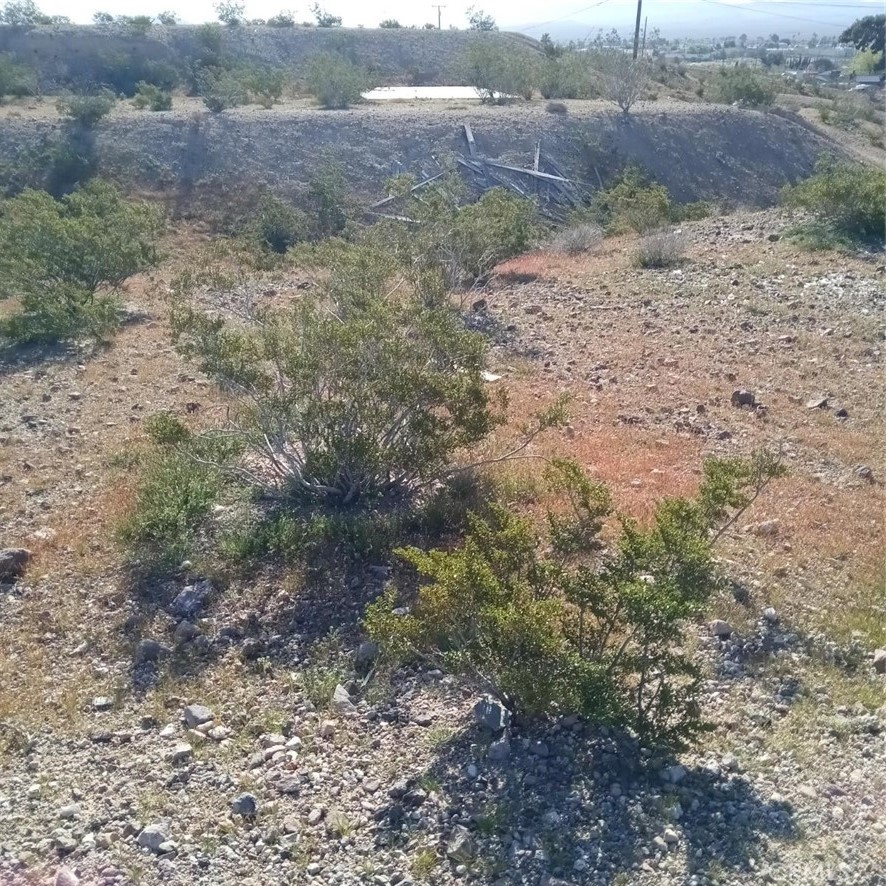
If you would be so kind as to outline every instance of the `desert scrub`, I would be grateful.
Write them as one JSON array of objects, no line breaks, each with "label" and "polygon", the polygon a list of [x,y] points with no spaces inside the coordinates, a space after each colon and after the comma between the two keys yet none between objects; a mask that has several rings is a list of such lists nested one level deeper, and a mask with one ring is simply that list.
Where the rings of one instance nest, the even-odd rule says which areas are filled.
[{"label": "desert scrub", "polygon": [[142,81],[138,84],[136,93],[132,101],[133,106],[138,109],[145,109],[155,112],[171,110],[172,106],[172,96],[170,92],[162,89],[156,85]]},{"label": "desert scrub", "polygon": [[470,288],[487,280],[497,264],[526,251],[537,241],[539,233],[536,205],[530,200],[514,195],[501,188],[489,189],[475,203],[468,202],[463,186],[456,176],[447,176],[434,186],[414,196],[411,190],[415,181],[408,176],[402,176],[391,184],[392,195],[400,197],[404,214],[421,223],[417,226],[392,225],[378,228],[393,247],[394,255],[416,284],[428,290],[437,289],[437,298],[443,298],[448,290]]},{"label": "desert scrub", "polygon": [[747,107],[755,108],[772,106],[775,96],[775,90],[768,78],[760,75],[746,65],[738,64],[730,68],[721,68],[714,80],[711,93],[715,101],[727,104],[737,104]]},{"label": "desert scrub", "polygon": [[599,226],[593,223],[579,223],[564,228],[556,232],[549,244],[548,248],[552,251],[572,255],[576,255],[592,251],[598,248],[603,240],[603,231]]},{"label": "desert scrub", "polygon": [[451,309],[426,305],[419,294],[392,289],[392,266],[389,257],[365,249],[352,264],[334,270],[325,291],[315,290],[286,308],[252,309],[237,323],[205,314],[182,300],[175,309],[173,324],[179,349],[233,394],[232,422],[227,431],[251,452],[251,466],[239,465],[239,477],[276,495],[306,497],[345,507],[360,500],[407,492],[443,473],[455,451],[484,439],[502,420],[501,411],[482,379],[487,344],[478,334],[467,331]]},{"label": "desert scrub", "polygon": [[632,168],[623,173],[621,178],[595,196],[590,212],[610,234],[620,234],[631,230],[643,233],[660,227],[670,220],[673,208],[668,190],[665,186],[650,182],[639,169]]},{"label": "desert scrub", "polygon": [[[687,651],[683,623],[699,614],[717,582],[711,545],[782,469],[776,460],[762,453],[751,460],[706,460],[703,480],[696,499],[666,499],[658,507],[651,525],[644,527],[619,515],[620,536],[607,550],[600,537],[605,522],[613,516],[609,491],[570,460],[554,460],[547,470],[547,481],[560,497],[560,506],[548,511],[544,530],[505,507],[493,505],[488,517],[472,517],[466,537],[458,547],[442,550],[402,549],[399,553],[425,580],[414,600],[400,601],[392,589],[367,609],[366,630],[394,658],[416,656],[465,676],[517,712],[529,717],[578,712],[596,722],[629,727],[653,741],[679,746],[703,728],[699,706],[700,670]],[[396,607],[409,603],[408,615]]]},{"label": "desert scrub", "polygon": [[814,220],[798,228],[795,233],[799,240],[812,248],[829,248],[856,244],[884,246],[884,216],[886,212],[886,171],[856,164],[825,159],[819,162],[813,175],[804,181],[784,189],[781,200],[788,206],[804,209],[813,214]]},{"label": "desert scrub", "polygon": [[224,436],[194,435],[180,422],[172,416],[161,414],[151,418],[145,426],[154,446],[144,458],[133,507],[118,529],[118,537],[134,563],[156,569],[175,565],[194,553],[199,534],[213,506],[225,492],[231,493],[221,467],[237,456],[237,444]]},{"label": "desert scrub", "polygon": [[321,107],[327,109],[344,109],[362,101],[362,93],[372,88],[373,82],[366,69],[353,63],[339,55],[331,53],[321,53],[310,60],[306,74],[305,81],[308,91],[316,97]]},{"label": "desert scrub", "polygon": [[685,250],[685,239],[681,233],[676,231],[656,231],[642,237],[633,258],[634,262],[638,267],[656,269],[674,267],[682,261]]},{"label": "desert scrub", "polygon": [[90,95],[74,95],[58,101],[57,106],[59,113],[85,128],[91,129],[102,119],[112,111],[116,102],[114,94],[106,89],[98,93]]},{"label": "desert scrub", "polygon": [[0,298],[17,297],[21,309],[4,320],[0,333],[15,342],[52,341],[89,336],[103,337],[119,325],[119,305],[115,293],[127,278],[152,266],[157,260],[155,242],[163,226],[160,212],[146,203],[127,200],[115,186],[98,180],[58,200],[43,191],[28,190],[0,205]]},{"label": "desert scrub", "polygon": [[504,104],[519,97],[531,99],[536,78],[536,65],[533,56],[502,47],[491,41],[482,39],[472,42],[464,52],[459,62],[463,78],[477,91],[483,103]]}]

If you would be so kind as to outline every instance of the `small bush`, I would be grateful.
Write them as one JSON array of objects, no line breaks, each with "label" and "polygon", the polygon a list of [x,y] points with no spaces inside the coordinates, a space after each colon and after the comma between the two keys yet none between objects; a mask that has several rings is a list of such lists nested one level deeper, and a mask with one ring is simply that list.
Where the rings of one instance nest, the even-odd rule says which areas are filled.
[{"label": "small bush", "polygon": [[172,94],[161,89],[156,85],[141,81],[138,85],[137,91],[132,103],[138,109],[148,109],[153,112],[158,112],[171,110],[172,106]]},{"label": "small bush", "polygon": [[[411,547],[397,552],[425,579],[415,599],[399,600],[393,589],[367,609],[366,629],[395,658],[415,656],[467,677],[516,712],[531,717],[577,713],[599,723],[629,727],[649,741],[680,747],[704,729],[699,703],[703,675],[688,651],[683,623],[698,614],[715,585],[717,574],[712,555],[712,542],[782,469],[764,454],[749,462],[713,459],[705,462],[703,483],[695,500],[673,499],[661,502],[648,529],[620,516],[620,535],[614,545],[604,544],[600,534],[612,508],[609,491],[570,460],[554,461],[546,474],[564,505],[547,514],[546,532],[497,504],[487,518],[473,517],[465,541],[456,548],[426,552]],[[406,616],[397,607],[411,602]]]},{"label": "small bush", "polygon": [[269,18],[266,23],[269,27],[282,28],[291,28],[295,26],[295,18],[290,12],[281,12]]},{"label": "small bush", "polygon": [[769,79],[762,76],[746,65],[740,64],[730,68],[720,68],[712,87],[715,100],[727,104],[739,104],[746,107],[754,108],[771,106],[775,98],[775,90]]},{"label": "small bush", "polygon": [[575,255],[592,251],[598,247],[603,241],[603,230],[598,226],[591,223],[581,223],[559,230],[550,241],[549,247],[552,251]]},{"label": "small bush", "polygon": [[306,84],[310,93],[316,97],[322,107],[328,109],[344,109],[362,101],[362,93],[372,88],[372,82],[368,73],[365,69],[335,54],[327,53],[317,55],[310,61],[306,75]]},{"label": "small bush", "polygon": [[568,112],[568,108],[564,103],[555,101],[548,101],[545,106],[545,110],[549,113],[566,115]]},{"label": "small bush", "polygon": [[538,73],[538,84],[542,97],[548,99],[575,99],[592,97],[593,90],[591,84],[587,53],[566,52],[546,59],[541,63]]},{"label": "small bush", "polygon": [[218,113],[247,104],[249,100],[249,94],[240,72],[224,68],[211,67],[203,69],[197,74],[198,90],[207,108],[214,113]]},{"label": "small bush", "polygon": [[327,163],[312,175],[308,186],[307,203],[316,218],[316,233],[321,237],[334,237],[344,234],[348,225],[348,202],[346,181],[340,167],[334,163]]},{"label": "small bush", "polygon": [[9,53],[0,53],[0,103],[7,96],[19,97],[36,94],[37,90],[37,79],[36,72],[31,68],[16,61],[14,56]]},{"label": "small bush", "polygon": [[471,42],[461,58],[460,63],[465,80],[477,90],[483,102],[501,104],[512,100],[517,97],[531,98],[535,79],[533,59],[528,56],[510,49],[506,49],[486,39],[479,39]]},{"label": "small bush", "polygon": [[57,106],[61,115],[67,117],[85,128],[93,128],[98,122],[112,111],[115,104],[115,97],[111,92],[105,90],[100,93],[93,95],[87,95],[73,96],[59,101]]},{"label": "small bush", "polygon": [[231,455],[227,446],[217,446],[210,440],[196,437],[188,446],[175,449],[162,448],[151,456],[137,492],[132,511],[118,529],[118,537],[125,547],[144,564],[159,568],[175,565],[193,554],[201,527],[225,488],[225,476],[213,460],[223,463]]},{"label": "small bush", "polygon": [[800,229],[799,233],[808,245],[825,248],[853,243],[872,244],[882,246],[884,242],[884,216],[886,212],[886,171],[846,162],[823,160],[818,164],[814,175],[799,184],[787,187],[781,195],[786,205],[807,210],[814,214],[815,222]]},{"label": "small bush", "polygon": [[485,344],[480,336],[467,331],[450,308],[428,306],[418,293],[390,294],[391,258],[370,248],[351,248],[333,269],[326,292],[311,291],[287,308],[252,311],[247,322],[229,323],[181,303],[172,320],[182,353],[197,359],[203,371],[235,394],[231,435],[248,447],[250,465],[240,471],[253,485],[324,502],[339,507],[392,494],[405,494],[444,471],[454,451],[484,438],[500,420],[482,378]]},{"label": "small bush", "polygon": [[284,253],[295,244],[307,239],[309,224],[307,217],[304,213],[288,205],[272,195],[265,195],[260,205],[258,214],[251,228],[252,235],[262,248],[278,254]]},{"label": "small bush", "polygon": [[248,70],[244,75],[244,83],[252,99],[266,109],[270,109],[280,99],[285,83],[285,73],[281,68],[265,67],[258,66]]},{"label": "small bush", "polygon": [[673,267],[681,263],[685,250],[685,239],[680,233],[673,231],[659,231],[645,235],[641,240],[634,257],[635,264],[642,268],[656,269]]},{"label": "small bush", "polygon": [[593,212],[609,233],[617,234],[633,230],[641,233],[658,228],[670,220],[673,209],[667,188],[662,185],[650,183],[638,169],[629,169],[622,175],[621,179],[596,195],[592,208]]},{"label": "small bush", "polygon": [[0,213],[0,297],[18,297],[21,311],[4,321],[0,333],[15,341],[52,341],[86,335],[102,336],[118,324],[115,290],[130,276],[156,262],[154,240],[160,229],[160,216],[151,206],[126,201],[118,190],[108,183],[94,182],[57,201],[43,191],[26,191],[1,206]]}]

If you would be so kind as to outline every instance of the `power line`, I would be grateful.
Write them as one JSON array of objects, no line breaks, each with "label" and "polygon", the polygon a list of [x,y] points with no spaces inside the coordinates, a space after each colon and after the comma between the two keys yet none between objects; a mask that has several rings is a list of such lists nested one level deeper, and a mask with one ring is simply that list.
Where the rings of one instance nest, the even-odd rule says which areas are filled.
[{"label": "power line", "polygon": [[604,5],[611,0],[599,0],[597,2],[585,7],[572,11],[554,19],[542,22],[534,23],[523,26],[524,29],[537,28],[543,27],[552,24],[569,19],[581,13]]},{"label": "power line", "polygon": [[803,22],[816,24],[838,28],[844,25],[825,21],[759,9],[749,9],[740,5],[723,2],[720,0],[701,0],[699,1],[712,5],[722,6],[731,10],[745,12],[752,14],[762,14],[787,19],[791,19]]}]

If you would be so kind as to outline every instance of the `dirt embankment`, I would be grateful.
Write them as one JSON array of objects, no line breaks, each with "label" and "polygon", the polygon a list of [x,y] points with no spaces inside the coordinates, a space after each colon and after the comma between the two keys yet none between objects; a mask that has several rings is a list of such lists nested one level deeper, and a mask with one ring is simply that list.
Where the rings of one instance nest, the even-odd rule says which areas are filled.
[{"label": "dirt embankment", "polygon": [[[279,105],[269,112],[248,107],[210,116],[197,100],[183,100],[170,113],[138,113],[123,105],[97,127],[96,144],[102,169],[141,185],[186,188],[218,179],[228,187],[234,182],[263,182],[282,193],[297,192],[315,170],[333,159],[345,170],[354,188],[368,196],[379,193],[386,179],[399,173],[434,174],[455,154],[466,152],[463,123],[469,121],[481,153],[523,166],[532,166],[536,144],[569,175],[597,189],[628,166],[638,166],[667,187],[679,201],[703,200],[756,207],[773,205],[782,186],[807,176],[822,153],[842,153],[839,145],[783,116],[723,107],[658,102],[639,107],[627,117],[601,102],[570,102],[568,115],[546,114],[542,102],[495,109],[468,103],[409,103],[362,107],[340,112],[322,111],[296,104]],[[18,118],[8,114],[0,130],[0,152],[15,164],[60,134],[58,121],[25,112]]]},{"label": "dirt embankment", "polygon": [[507,48],[538,46],[537,42],[523,35],[496,32],[480,36],[474,31],[327,28],[305,27],[279,28],[244,25],[220,30],[217,44],[198,27],[181,25],[173,27],[154,26],[143,36],[121,27],[59,26],[32,28],[0,28],[0,52],[9,52],[37,69],[42,91],[52,90],[60,84],[88,84],[102,81],[101,74],[120,59],[134,67],[146,62],[163,63],[185,71],[209,50],[236,63],[251,63],[284,67],[296,78],[301,77],[310,58],[319,52],[335,52],[368,68],[382,83],[421,85],[448,85],[465,82],[459,61],[466,47],[477,38],[495,41]]}]

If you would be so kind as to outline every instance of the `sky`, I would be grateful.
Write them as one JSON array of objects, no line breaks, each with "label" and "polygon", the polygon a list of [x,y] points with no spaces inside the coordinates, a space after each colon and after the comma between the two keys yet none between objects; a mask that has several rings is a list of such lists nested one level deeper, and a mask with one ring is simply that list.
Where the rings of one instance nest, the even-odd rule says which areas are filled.
[{"label": "sky", "polygon": [[[834,33],[859,16],[883,11],[883,0],[707,0],[643,0],[643,13],[649,16],[651,28],[657,21],[662,31],[690,23],[696,31],[708,20],[713,36],[745,31],[752,36],[771,23],[770,32]],[[624,33],[632,30],[637,0],[557,0],[543,5],[536,0],[477,0],[477,5],[493,16],[502,28],[518,26],[533,33],[540,28],[566,22],[576,22],[606,29],[613,27]],[[65,15],[77,22],[91,22],[94,12],[101,11],[117,15],[156,14],[169,8],[185,22],[215,21],[214,0],[38,0],[39,7],[46,13]],[[326,0],[320,4],[343,18],[344,25],[374,27],[383,19],[394,18],[404,25],[420,25],[437,20],[437,9],[421,0]],[[312,19],[308,0],[300,0],[294,5],[286,0],[245,0],[247,18],[267,18],[284,9],[291,10],[297,21]],[[466,27],[469,1],[449,0],[442,11],[442,26]]]}]

